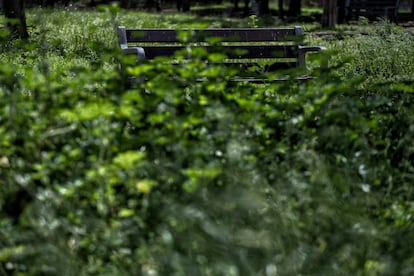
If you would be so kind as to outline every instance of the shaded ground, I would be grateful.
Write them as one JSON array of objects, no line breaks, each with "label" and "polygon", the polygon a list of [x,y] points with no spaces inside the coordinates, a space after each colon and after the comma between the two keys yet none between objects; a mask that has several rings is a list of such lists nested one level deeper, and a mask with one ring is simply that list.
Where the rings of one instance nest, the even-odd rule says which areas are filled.
[{"label": "shaded ground", "polygon": [[[191,8],[191,13],[200,16],[225,16],[233,18],[241,18],[248,17],[254,13],[246,14],[241,7],[237,11],[230,5],[226,7],[208,7],[196,6]],[[307,23],[316,22],[320,22],[322,15],[320,11],[320,13],[316,12],[309,13],[303,12],[302,16],[296,17],[283,17],[283,20],[287,22],[300,22]],[[412,14],[409,12],[399,12],[397,18],[397,24],[404,27],[414,27],[414,22],[412,18]],[[271,9],[271,15],[272,17],[280,19],[278,10]],[[170,8],[168,9],[164,9],[163,12],[171,13],[178,12],[174,9]],[[347,24],[355,24],[355,21],[351,21]],[[285,9],[284,13],[285,15],[287,11]]]}]

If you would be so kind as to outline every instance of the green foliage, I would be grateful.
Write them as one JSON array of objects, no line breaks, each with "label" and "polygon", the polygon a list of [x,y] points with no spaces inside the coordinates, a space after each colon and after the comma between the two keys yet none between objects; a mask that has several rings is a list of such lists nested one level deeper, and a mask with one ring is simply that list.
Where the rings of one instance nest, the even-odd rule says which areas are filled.
[{"label": "green foliage", "polygon": [[[265,85],[230,81],[241,72],[205,62],[223,60],[221,53],[185,52],[176,55],[175,60],[192,59],[173,66],[165,58],[131,67],[116,47],[114,32],[110,27],[116,19],[116,10],[98,16],[80,12],[75,17],[62,11],[44,15],[48,18],[56,16],[56,23],[77,21],[84,16],[84,24],[53,29],[46,19],[29,46],[4,42],[0,69],[0,274],[27,275],[292,275],[300,274],[341,275],[412,275],[414,268],[410,242],[413,238],[413,145],[414,105],[411,82],[395,77],[374,92],[363,90],[359,78],[343,79],[338,72],[349,69],[328,70],[317,78],[304,82],[292,80]],[[121,67],[136,77],[131,85]],[[372,63],[380,63],[381,56],[373,56]],[[361,51],[368,51],[357,38]],[[395,63],[402,56],[394,55]]]},{"label": "green foliage", "polygon": [[414,41],[412,33],[385,21],[381,21],[372,26],[363,26],[354,32],[362,34],[350,37],[344,34],[342,40],[334,40],[330,42],[320,40],[316,43],[321,43],[336,52],[335,56],[332,61],[333,64],[345,64],[337,73],[344,79],[354,78],[359,77],[365,81],[361,84],[366,89],[370,90],[375,89],[376,84],[381,83],[413,81],[414,61],[411,57],[414,55]]}]

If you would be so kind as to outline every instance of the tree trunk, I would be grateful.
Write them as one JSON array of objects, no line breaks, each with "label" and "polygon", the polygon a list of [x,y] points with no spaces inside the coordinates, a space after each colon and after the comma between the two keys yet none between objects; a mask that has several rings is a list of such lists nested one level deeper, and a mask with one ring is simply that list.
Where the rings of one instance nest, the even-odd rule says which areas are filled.
[{"label": "tree trunk", "polygon": [[301,14],[301,0],[290,0],[289,5],[288,15],[294,17],[300,16]]},{"label": "tree trunk", "polygon": [[283,19],[284,17],[284,7],[283,7],[284,5],[283,0],[278,0],[278,14],[280,19]]},{"label": "tree trunk", "polygon": [[414,20],[414,0],[411,0],[411,19]]},{"label": "tree trunk", "polygon": [[17,37],[22,39],[26,39],[29,37],[27,29],[24,6],[24,0],[4,0],[4,12],[5,16],[8,20],[7,27],[10,31],[12,37]]},{"label": "tree trunk", "polygon": [[323,0],[323,11],[322,20],[321,24],[323,28],[328,28],[332,29],[335,28],[336,20],[336,14],[337,4],[337,0]]},{"label": "tree trunk", "polygon": [[269,4],[269,0],[256,0],[258,5],[258,15],[261,16],[268,15],[270,13]]},{"label": "tree trunk", "polygon": [[52,0],[44,0],[42,4],[43,8],[44,6],[49,7],[53,7],[56,3],[58,1]]},{"label": "tree trunk", "polygon": [[346,13],[345,7],[346,1],[344,0],[337,0],[337,23],[340,24],[344,23],[345,21],[345,11]]},{"label": "tree trunk", "polygon": [[129,9],[131,5],[131,1],[129,0],[121,0],[120,3],[120,7],[124,9]]},{"label": "tree trunk", "polygon": [[177,0],[177,10],[180,11],[186,12],[190,11],[190,0]]}]

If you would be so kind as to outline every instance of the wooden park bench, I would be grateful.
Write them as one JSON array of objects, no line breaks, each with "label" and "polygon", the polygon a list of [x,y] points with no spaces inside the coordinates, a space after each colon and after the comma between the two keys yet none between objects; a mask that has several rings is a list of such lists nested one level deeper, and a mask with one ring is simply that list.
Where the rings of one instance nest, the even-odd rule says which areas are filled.
[{"label": "wooden park bench", "polygon": [[[120,26],[118,30],[119,43],[121,48],[125,54],[135,55],[138,62],[142,62],[160,57],[172,57],[178,51],[183,49],[190,44],[193,47],[203,47],[209,53],[218,52],[226,55],[226,59],[220,63],[230,66],[238,66],[238,68],[247,68],[254,65],[258,66],[260,72],[274,72],[272,71],[294,68],[304,68],[306,65],[306,53],[319,51],[325,48],[318,46],[301,46],[300,44],[303,40],[303,32],[301,27],[285,28],[216,28],[183,30],[191,33],[190,40],[184,43],[179,38],[179,31],[172,29],[130,29]],[[235,80],[258,81],[264,80],[250,70],[240,70],[245,72]],[[212,38],[216,42],[210,43]],[[303,76],[305,79],[310,77]]]}]

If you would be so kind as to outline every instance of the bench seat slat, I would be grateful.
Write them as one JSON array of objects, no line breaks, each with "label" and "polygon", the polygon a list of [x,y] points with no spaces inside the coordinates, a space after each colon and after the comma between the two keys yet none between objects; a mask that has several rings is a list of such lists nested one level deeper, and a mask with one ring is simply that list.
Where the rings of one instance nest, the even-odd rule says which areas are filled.
[{"label": "bench seat slat", "polygon": [[[272,72],[292,69],[297,68],[297,62],[290,61],[286,61],[268,62],[261,64],[257,62],[251,62],[249,59],[248,61],[238,62],[231,62],[226,61],[221,63],[211,63],[211,65],[220,66],[225,65],[223,66],[238,68],[247,72],[251,67],[256,66],[260,68],[260,72]],[[179,64],[180,63],[173,63],[170,65],[175,66]],[[254,74],[256,73],[249,72],[246,74]]]},{"label": "bench seat slat", "polygon": [[223,64],[227,66],[232,66],[247,70],[248,68],[253,66],[257,66],[261,68],[266,72],[271,72],[275,71],[292,69],[297,67],[297,62],[287,61],[281,62],[283,61],[280,61],[263,65],[262,65],[256,62],[247,63],[245,62],[224,62]]},{"label": "bench seat slat", "polygon": [[[251,59],[282,58],[297,58],[297,47],[288,45],[281,46],[277,45],[273,46],[257,46],[255,45],[251,46],[246,45],[242,46],[222,46],[218,47],[210,46],[202,46],[209,53],[220,52],[225,53],[228,58],[237,59],[247,58]],[[145,46],[145,57],[148,59],[152,59],[156,57],[163,56],[172,56],[178,51],[185,49],[185,46]],[[194,49],[198,47],[191,47]]]}]

